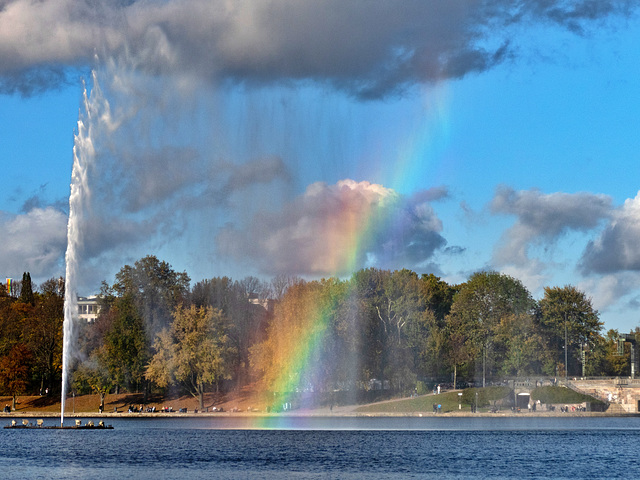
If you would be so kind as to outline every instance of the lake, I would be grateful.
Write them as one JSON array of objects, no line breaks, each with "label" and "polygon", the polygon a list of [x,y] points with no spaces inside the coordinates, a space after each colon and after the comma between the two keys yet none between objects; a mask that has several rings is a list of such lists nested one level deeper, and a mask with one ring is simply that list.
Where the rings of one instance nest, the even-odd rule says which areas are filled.
[{"label": "lake", "polygon": [[[536,418],[524,415],[520,417],[481,418],[412,417],[408,418],[374,417],[315,418],[309,417],[218,417],[149,419],[125,418],[105,419],[115,430],[0,430],[0,478],[140,479],[144,478],[225,479],[237,478],[320,479],[330,478],[365,479],[437,478],[442,479],[485,478],[640,478],[640,418]],[[55,419],[47,419],[44,424],[55,425]]]}]

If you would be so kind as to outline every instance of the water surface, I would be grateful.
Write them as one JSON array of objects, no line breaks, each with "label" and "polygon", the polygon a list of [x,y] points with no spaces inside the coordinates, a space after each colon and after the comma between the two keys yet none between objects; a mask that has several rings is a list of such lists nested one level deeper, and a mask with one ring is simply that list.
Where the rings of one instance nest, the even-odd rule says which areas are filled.
[{"label": "water surface", "polygon": [[0,430],[0,478],[90,478],[94,479],[183,478],[195,479],[266,478],[302,479],[337,478],[439,478],[450,479],[473,478],[640,478],[640,461],[636,452],[640,441],[640,418],[533,418],[524,416],[511,418],[319,418],[273,417],[261,419],[249,418],[225,418],[109,419],[116,429],[101,431],[37,430]]}]

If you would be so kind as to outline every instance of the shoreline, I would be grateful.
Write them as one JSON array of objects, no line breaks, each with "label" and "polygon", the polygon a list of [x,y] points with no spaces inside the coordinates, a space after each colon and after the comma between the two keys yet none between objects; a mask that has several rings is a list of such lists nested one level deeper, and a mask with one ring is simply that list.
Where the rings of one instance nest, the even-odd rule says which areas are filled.
[{"label": "shoreline", "polygon": [[[492,413],[488,412],[446,412],[442,413],[422,412],[403,413],[385,412],[357,412],[353,411],[339,412],[306,411],[301,410],[287,413],[247,412],[210,412],[194,413],[164,412],[144,413],[112,412],[108,413],[88,412],[65,413],[65,418],[121,418],[125,419],[200,418],[335,418],[427,418],[519,418],[591,418],[640,417],[640,413],[575,412],[540,412],[532,413],[524,412],[516,413],[508,411]],[[60,413],[29,411],[22,411],[9,413],[0,413],[0,418],[14,419],[19,418],[60,418]]]},{"label": "shoreline", "polygon": [[[640,412],[626,411],[620,408],[603,411],[561,411],[559,404],[553,411],[546,408],[531,411],[527,409],[515,412],[508,407],[493,413],[485,406],[474,414],[466,403],[463,409],[458,409],[460,397],[455,396],[455,407],[448,395],[461,395],[459,391],[450,391],[439,395],[429,394],[419,397],[399,398],[364,404],[353,403],[329,406],[300,405],[296,410],[269,412],[265,406],[265,400],[255,395],[210,395],[204,398],[206,409],[196,412],[197,399],[191,396],[168,396],[149,398],[143,403],[143,395],[138,393],[110,394],[104,403],[106,409],[101,413],[97,410],[100,400],[95,394],[77,395],[66,399],[64,417],[72,419],[88,418],[99,419],[128,419],[223,418],[227,419],[260,418],[419,418],[429,417],[458,418],[501,418],[505,419],[522,418],[615,418],[640,417]],[[14,419],[23,418],[60,418],[60,401],[57,397],[21,396],[13,412],[0,412],[0,418]],[[437,414],[431,409],[432,401],[443,402],[443,411]],[[7,408],[11,402],[11,397],[0,397],[0,406],[4,403]],[[129,406],[145,408],[139,412],[128,412]],[[146,407],[156,406],[156,412],[147,412]],[[587,407],[589,405],[568,403],[564,405]],[[213,407],[225,409],[222,411],[211,411]],[[170,412],[162,410],[167,407],[174,409]]]}]

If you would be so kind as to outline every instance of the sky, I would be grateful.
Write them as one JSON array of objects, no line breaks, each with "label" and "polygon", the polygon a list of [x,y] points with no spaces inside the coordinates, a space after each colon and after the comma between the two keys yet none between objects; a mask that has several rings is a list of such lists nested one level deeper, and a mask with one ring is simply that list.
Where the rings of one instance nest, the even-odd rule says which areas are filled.
[{"label": "sky", "polygon": [[[27,270],[36,284],[64,274],[71,181],[83,188],[77,211],[79,226],[79,294],[96,293],[103,279],[111,284],[120,268],[150,254],[189,274],[193,282],[217,276],[270,278],[282,274],[307,278],[346,277],[360,268],[411,269],[419,273],[434,273],[450,283],[464,282],[474,271],[494,269],[520,279],[537,299],[545,286],[575,285],[590,297],[606,327],[627,331],[640,325],[640,174],[640,7],[632,0],[597,0],[508,2],[500,0],[397,1],[291,0],[110,0],[0,0],[0,224],[3,240],[0,252],[0,277],[20,278]],[[72,179],[74,160],[80,173]]]}]

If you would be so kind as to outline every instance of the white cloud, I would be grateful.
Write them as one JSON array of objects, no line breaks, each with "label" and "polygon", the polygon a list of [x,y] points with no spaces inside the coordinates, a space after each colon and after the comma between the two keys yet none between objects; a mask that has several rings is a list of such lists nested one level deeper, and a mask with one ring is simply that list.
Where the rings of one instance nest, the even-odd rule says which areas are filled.
[{"label": "white cloud", "polygon": [[597,273],[606,274],[624,271],[640,271],[640,245],[638,241],[640,237],[640,191],[635,198],[626,200],[623,206],[615,212],[612,219],[598,238],[587,245],[581,261],[582,270],[586,273]]},{"label": "white cloud", "polygon": [[61,274],[63,270],[62,263],[66,248],[67,216],[59,211],[51,207],[45,208],[35,208],[24,214],[18,215],[0,214],[0,229],[3,233],[3,244],[0,250],[0,275],[12,276],[21,278],[22,272],[29,271],[34,280],[41,281]]},{"label": "white cloud", "polygon": [[593,301],[593,307],[602,312],[617,304],[619,300],[638,288],[640,285],[640,275],[629,273],[612,275],[606,275],[595,277],[585,279],[578,284],[578,288],[585,292]]},{"label": "white cloud", "polygon": [[373,265],[384,268],[411,268],[427,262],[435,251],[446,243],[441,235],[442,225],[429,204],[424,202],[414,202],[381,185],[347,179],[332,185],[318,182],[309,186],[304,194],[285,206],[280,212],[259,214],[247,225],[227,226],[217,238],[219,254],[252,264],[267,274],[334,275],[347,274],[360,268]]},{"label": "white cloud", "polygon": [[602,221],[610,216],[612,211],[612,202],[609,196],[599,194],[583,193],[572,194],[560,192],[545,194],[537,190],[519,191],[503,186],[498,189],[491,203],[491,211],[496,214],[513,215],[517,218],[515,224],[505,231],[494,252],[493,262],[498,266],[510,265],[518,267],[530,267],[537,265],[538,274],[543,265],[529,257],[529,250],[532,245],[543,243],[550,246],[560,237],[570,231],[586,232],[598,227]]}]

